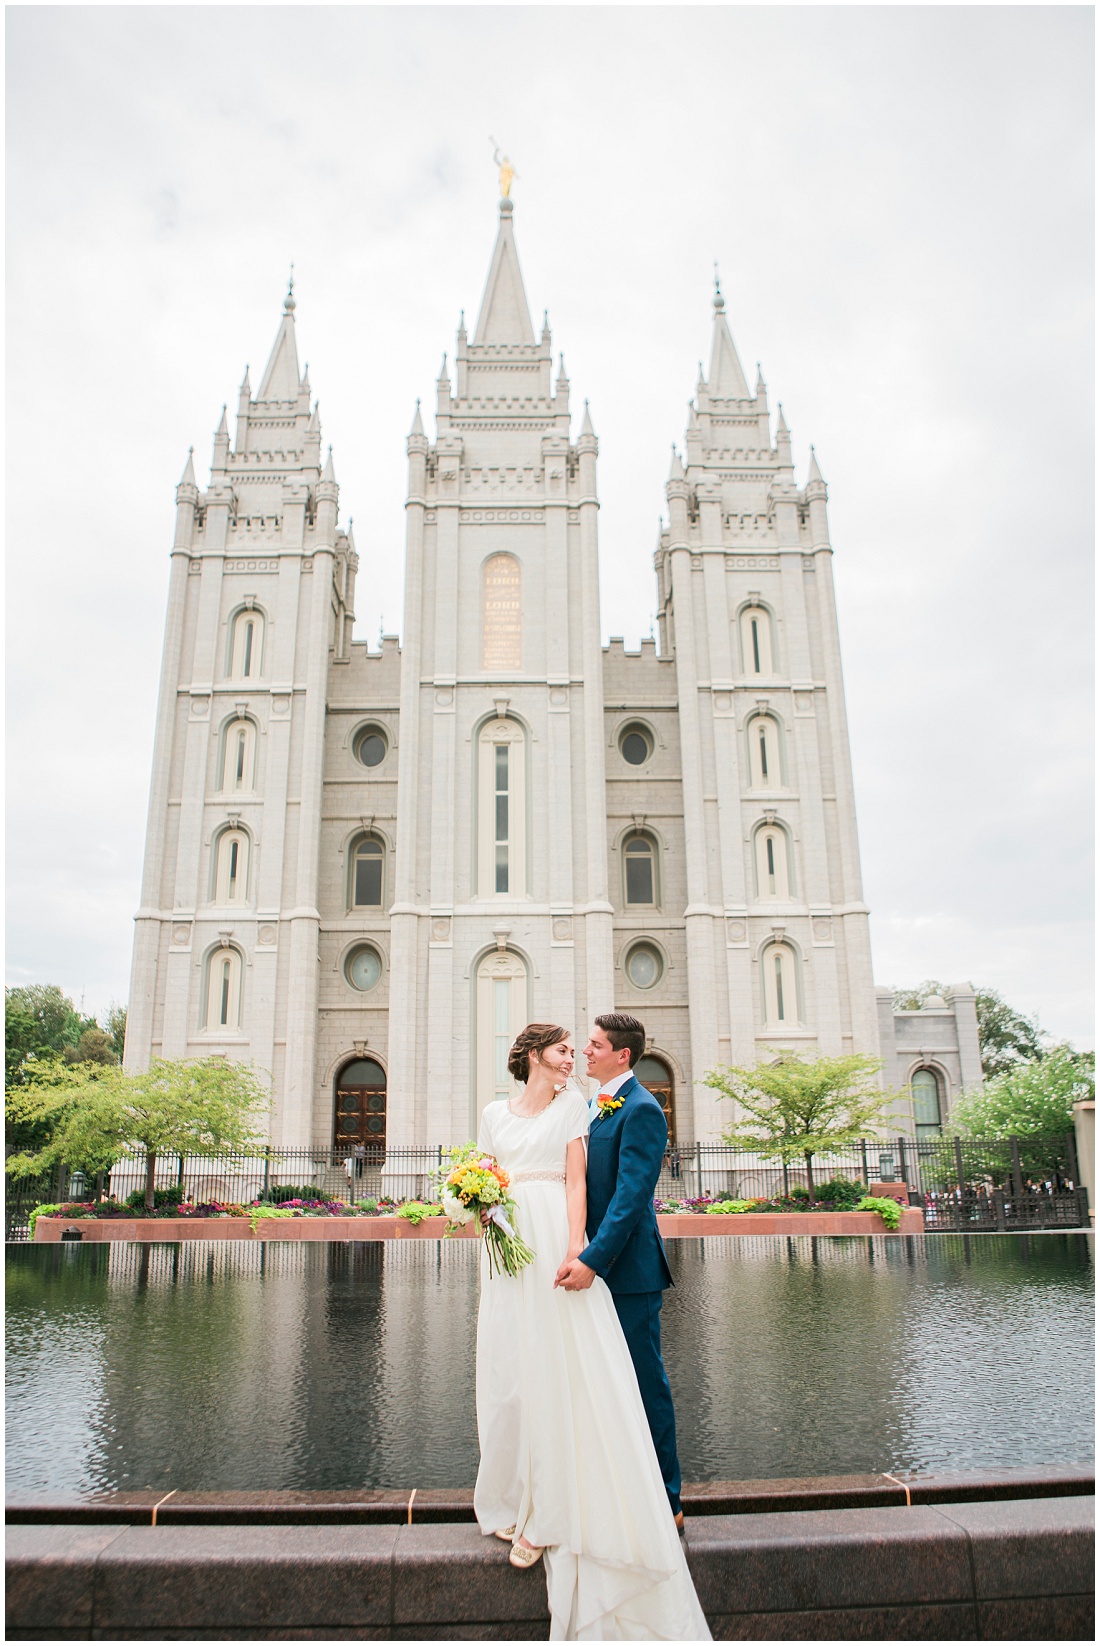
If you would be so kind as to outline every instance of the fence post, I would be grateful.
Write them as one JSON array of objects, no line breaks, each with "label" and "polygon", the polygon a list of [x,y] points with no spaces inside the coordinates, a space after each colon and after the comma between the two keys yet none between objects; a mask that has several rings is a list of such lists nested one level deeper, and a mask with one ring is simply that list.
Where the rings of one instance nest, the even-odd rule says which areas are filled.
[{"label": "fence post", "polygon": [[1019,1201],[1023,1201],[1024,1191],[1019,1150],[1019,1139],[1014,1136],[1009,1139],[1012,1167],[1012,1173],[1014,1192]]},{"label": "fence post", "polygon": [[1006,1232],[1005,1198],[1003,1190],[994,1188],[993,1195],[996,1223],[999,1232]]},{"label": "fence post", "polygon": [[269,1197],[270,1185],[271,1159],[271,1147],[269,1145],[265,1147],[264,1175],[263,1190],[261,1199],[266,1201]]},{"label": "fence post", "polygon": [[909,1170],[907,1158],[907,1140],[904,1135],[898,1134],[897,1141],[901,1174],[901,1180],[908,1190],[909,1184]]},{"label": "fence post", "polygon": [[1068,1161],[1075,1191],[1081,1186],[1075,1133],[1072,1131],[1066,1134],[1066,1145]]},{"label": "fence post", "polygon": [[966,1192],[965,1175],[960,1138],[956,1136],[954,1140],[954,1147],[957,1178],[960,1196],[960,1209],[964,1201]]},{"label": "fence post", "polygon": [[696,1198],[701,1198],[702,1194],[702,1169],[701,1152],[702,1146],[701,1141],[697,1139],[695,1147],[696,1189]]},{"label": "fence post", "polygon": [[867,1143],[865,1139],[860,1139],[860,1145],[864,1186],[868,1187],[870,1183],[870,1174],[867,1147]]}]

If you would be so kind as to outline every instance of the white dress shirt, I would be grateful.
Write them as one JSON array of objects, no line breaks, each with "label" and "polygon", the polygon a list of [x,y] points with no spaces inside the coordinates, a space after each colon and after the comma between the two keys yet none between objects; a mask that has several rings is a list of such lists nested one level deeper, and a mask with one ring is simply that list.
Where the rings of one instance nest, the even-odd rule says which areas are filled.
[{"label": "white dress shirt", "polygon": [[593,1120],[600,1114],[599,1103],[600,1099],[614,1096],[627,1081],[633,1077],[633,1071],[628,1068],[624,1073],[614,1078],[600,1087],[596,1096],[589,1105],[590,1116]]}]

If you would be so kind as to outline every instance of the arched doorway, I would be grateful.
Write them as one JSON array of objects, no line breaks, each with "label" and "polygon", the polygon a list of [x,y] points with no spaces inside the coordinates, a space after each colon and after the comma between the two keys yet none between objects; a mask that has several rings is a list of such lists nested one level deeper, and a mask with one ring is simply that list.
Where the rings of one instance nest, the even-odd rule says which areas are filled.
[{"label": "arched doorway", "polygon": [[386,1131],[386,1073],[374,1058],[360,1058],[346,1065],[337,1076],[335,1087],[334,1147],[338,1150],[356,1154],[359,1159],[376,1165],[382,1163],[385,1155]]},{"label": "arched doorway", "polygon": [[655,1096],[664,1110],[668,1131],[668,1149],[675,1148],[674,1080],[671,1070],[664,1060],[648,1053],[639,1059],[633,1071],[639,1082]]}]

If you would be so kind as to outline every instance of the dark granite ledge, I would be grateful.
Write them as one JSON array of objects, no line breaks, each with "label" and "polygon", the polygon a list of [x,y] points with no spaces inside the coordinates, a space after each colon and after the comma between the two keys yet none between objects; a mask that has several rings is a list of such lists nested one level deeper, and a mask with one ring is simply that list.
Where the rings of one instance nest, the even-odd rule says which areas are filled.
[{"label": "dark granite ledge", "polygon": [[[8,1639],[544,1639],[549,1634],[544,1576],[512,1570],[503,1545],[465,1524],[399,1526],[14,1526],[8,1536]],[[1082,1497],[922,1506],[750,1513],[689,1518],[685,1546],[701,1602],[719,1639],[1090,1639],[1092,1632],[1093,1501]]]},{"label": "dark granite ledge", "polygon": [[[248,1491],[224,1492],[176,1491],[168,1495],[154,1491],[121,1492],[73,1503],[13,1502],[5,1508],[8,1525],[149,1525],[155,1504],[159,1525],[388,1525],[474,1522],[472,1489],[421,1489],[416,1490]],[[777,1511],[899,1506],[920,1505],[1094,1495],[1094,1470],[1081,1465],[962,1473],[832,1476],[686,1484],[681,1495],[689,1518]]]}]

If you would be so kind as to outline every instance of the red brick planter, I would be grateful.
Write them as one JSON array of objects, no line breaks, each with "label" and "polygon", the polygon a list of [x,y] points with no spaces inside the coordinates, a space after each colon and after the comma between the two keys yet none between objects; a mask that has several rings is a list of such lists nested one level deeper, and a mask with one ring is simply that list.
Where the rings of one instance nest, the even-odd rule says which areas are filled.
[{"label": "red brick planter", "polygon": [[[177,1242],[183,1240],[252,1240],[367,1241],[394,1239],[441,1239],[446,1224],[442,1218],[427,1218],[416,1226],[398,1217],[311,1217],[260,1219],[254,1234],[247,1219],[235,1217],[131,1219],[84,1219],[39,1216],[35,1226],[35,1242],[59,1242],[64,1229],[78,1226],[85,1241]],[[865,1212],[803,1213],[672,1214],[657,1218],[664,1238],[697,1238],[724,1235],[866,1235],[887,1233],[879,1213]],[[918,1208],[902,1209],[900,1234],[923,1233],[923,1216]],[[473,1224],[455,1238],[478,1238]]]}]

